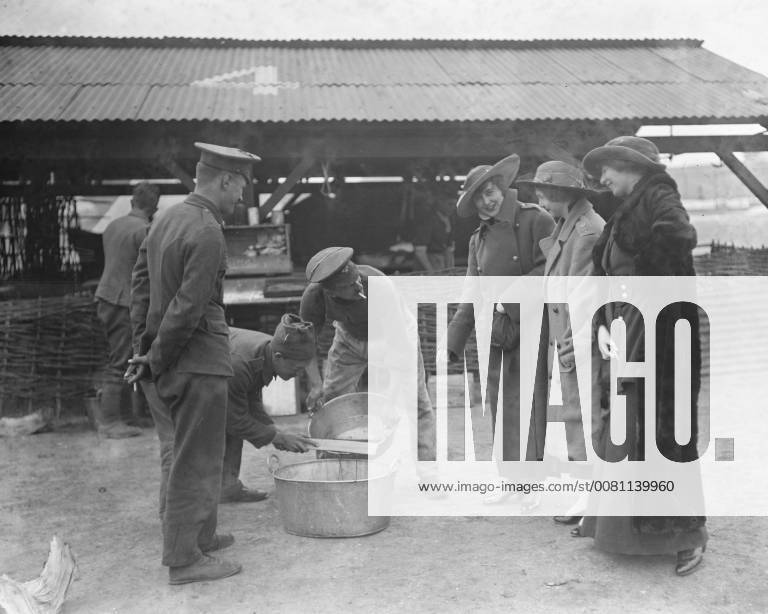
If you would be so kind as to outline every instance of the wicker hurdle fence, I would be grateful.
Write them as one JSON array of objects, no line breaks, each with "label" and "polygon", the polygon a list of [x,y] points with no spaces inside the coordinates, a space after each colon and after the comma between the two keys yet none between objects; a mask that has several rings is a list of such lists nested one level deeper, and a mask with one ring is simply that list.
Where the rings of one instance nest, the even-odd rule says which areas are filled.
[{"label": "wicker hurdle fence", "polygon": [[3,323],[3,331],[0,337],[0,415],[15,415],[29,413],[40,408],[49,408],[59,419],[63,408],[72,402],[77,402],[92,391],[96,384],[94,379],[106,362],[106,341],[96,314],[92,296],[67,295],[56,297],[3,301],[0,305],[0,319]]},{"label": "wicker hurdle fence", "polygon": [[[41,408],[48,408],[57,418],[67,411],[83,413],[83,398],[98,388],[100,374],[106,362],[106,344],[101,325],[97,318],[92,293],[54,297],[0,301],[0,321],[4,322],[0,341],[0,416],[25,414]],[[768,249],[748,249],[714,244],[709,254],[695,257],[695,265],[698,275],[768,275]],[[435,307],[425,306],[419,312],[419,330],[425,366],[429,373],[435,374]],[[467,369],[471,372],[478,372],[476,347],[471,341],[466,348]],[[324,358],[332,337],[332,329],[326,329],[321,333],[319,353]],[[457,268],[438,272],[443,275],[465,275],[465,269]],[[270,321],[264,330],[271,334],[277,321]],[[461,365],[449,365],[450,372],[461,372]],[[702,331],[702,338],[706,340],[706,331]],[[452,308],[447,316],[454,315]]]}]

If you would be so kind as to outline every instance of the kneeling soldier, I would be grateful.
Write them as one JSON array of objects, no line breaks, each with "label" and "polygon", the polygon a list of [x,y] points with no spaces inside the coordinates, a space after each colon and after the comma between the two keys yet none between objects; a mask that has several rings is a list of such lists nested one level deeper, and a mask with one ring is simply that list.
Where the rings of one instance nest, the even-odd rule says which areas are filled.
[{"label": "kneeling soldier", "polygon": [[254,489],[246,489],[239,479],[243,441],[247,441],[258,448],[271,443],[276,449],[294,452],[306,452],[314,445],[308,437],[287,433],[277,428],[272,419],[265,411],[262,400],[262,389],[277,377],[287,381],[299,374],[309,363],[315,355],[315,334],[313,325],[292,314],[285,314],[275,330],[274,338],[261,332],[230,327],[230,341],[233,375],[229,380],[226,437],[221,496],[220,503],[261,501],[267,497],[267,493]]}]

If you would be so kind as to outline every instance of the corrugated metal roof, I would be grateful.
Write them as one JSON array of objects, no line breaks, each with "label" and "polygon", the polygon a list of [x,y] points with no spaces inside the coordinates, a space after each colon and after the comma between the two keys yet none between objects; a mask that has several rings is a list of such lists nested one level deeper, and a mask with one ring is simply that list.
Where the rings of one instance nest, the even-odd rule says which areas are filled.
[{"label": "corrugated metal roof", "polygon": [[413,41],[292,41],[284,42],[172,40],[165,44],[153,40],[41,39],[0,38],[0,121],[182,121],[187,120],[271,122],[341,120],[372,121],[468,121],[561,119],[748,120],[768,116],[768,79],[701,48],[698,41]]}]

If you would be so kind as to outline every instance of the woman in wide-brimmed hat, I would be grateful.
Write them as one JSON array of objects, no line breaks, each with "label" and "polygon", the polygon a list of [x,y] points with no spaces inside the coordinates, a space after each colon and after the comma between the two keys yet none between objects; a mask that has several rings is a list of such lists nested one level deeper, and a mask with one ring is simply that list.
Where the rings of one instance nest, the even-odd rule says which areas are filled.
[{"label": "woman in wide-brimmed hat", "polygon": [[[676,185],[659,159],[659,151],[651,141],[633,136],[621,136],[589,152],[583,160],[583,167],[622,201],[605,227],[593,250],[593,263],[597,274],[612,276],[695,276],[692,251],[696,244],[696,233],[682,204]],[[662,311],[656,323],[656,352],[657,375],[655,407],[656,425],[655,439],[663,455],[684,462],[697,460],[697,400],[700,383],[700,349],[698,311],[691,303],[677,303]],[[597,546],[606,551],[630,554],[677,554],[676,574],[690,574],[701,562],[707,539],[704,516],[651,517],[630,515],[585,517],[581,533],[593,537]],[[677,319],[687,319],[691,326],[691,442],[682,448],[676,444],[674,423],[674,326]],[[605,360],[614,349],[609,331],[612,320],[623,319],[626,327],[626,361],[644,362],[645,337],[642,316],[630,303],[613,303],[606,306],[598,332],[598,347]],[[626,400],[627,424],[638,424],[627,438],[628,452],[609,445],[610,431],[609,414],[605,411],[597,442],[609,462],[614,454],[635,456],[644,441],[653,441],[654,436],[645,436],[642,420],[636,420],[643,408],[643,384],[627,378],[620,383],[620,392]]]},{"label": "woman in wide-brimmed hat", "polygon": [[[561,161],[548,161],[539,166],[532,180],[516,182],[518,186],[526,185],[534,188],[539,204],[553,215],[556,221],[552,234],[538,242],[546,258],[543,274],[547,276],[567,276],[576,277],[589,276],[593,274],[592,250],[605,225],[604,220],[597,214],[588,198],[593,192],[585,187],[583,173],[580,168]],[[546,387],[549,393],[555,367],[559,376],[562,398],[555,401],[548,399],[547,410],[550,419],[564,422],[567,436],[569,460],[587,461],[574,351],[573,335],[568,305],[547,303],[547,360],[539,360],[539,370],[546,368],[546,373],[536,374],[549,382]],[[586,497],[581,497],[565,515],[555,516],[555,521],[564,524],[573,524],[579,521],[586,507]],[[538,418],[543,421],[547,419],[545,415]],[[544,441],[537,444],[543,447]]]},{"label": "woman in wide-brimmed hat", "polygon": [[[518,155],[511,155],[492,165],[483,165],[472,168],[464,181],[457,204],[458,215],[462,217],[480,216],[480,224],[469,240],[467,276],[503,276],[534,275],[542,273],[545,260],[538,242],[549,235],[554,225],[552,217],[538,205],[518,202],[516,190],[509,188],[518,173],[520,161]],[[504,371],[503,409],[516,416],[519,406],[519,305],[497,304],[493,317],[487,395],[495,431],[500,374]],[[467,340],[474,327],[474,315],[472,304],[462,304],[449,325],[448,332],[449,359],[455,361],[462,355]],[[503,437],[501,461],[519,460],[519,423],[506,418],[503,422]],[[505,498],[494,494],[485,501],[490,503]]]}]

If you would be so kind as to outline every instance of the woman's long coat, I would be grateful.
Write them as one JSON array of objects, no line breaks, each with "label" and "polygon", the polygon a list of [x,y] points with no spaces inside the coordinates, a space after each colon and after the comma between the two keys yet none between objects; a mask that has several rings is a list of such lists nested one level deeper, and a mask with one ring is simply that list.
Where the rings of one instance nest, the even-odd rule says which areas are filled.
[{"label": "woman's long coat", "polygon": [[[594,210],[592,204],[583,196],[573,204],[565,217],[559,220],[550,236],[540,241],[541,248],[546,257],[544,276],[589,276],[593,273],[592,250],[606,223]],[[578,385],[572,332],[568,306],[563,304],[547,303],[547,381],[551,382],[553,370],[556,364],[559,371],[562,394],[562,405],[559,412],[553,412],[554,407],[549,407],[549,418],[581,424],[582,412]],[[582,436],[576,447],[580,452],[579,457],[584,455],[584,440]],[[569,455],[576,460],[587,460],[573,456],[573,449],[569,449]],[[590,369],[592,365],[579,365],[583,369]],[[544,365],[542,360],[540,368]]]},{"label": "woman's long coat", "polygon": [[[697,241],[696,233],[682,204],[674,180],[665,172],[654,172],[643,177],[607,223],[593,250],[593,258],[596,274],[612,276],[695,276],[692,253]],[[667,456],[677,451],[677,462],[697,459],[696,442],[701,359],[698,309],[690,304],[678,303],[658,319],[656,329],[657,396],[655,410],[657,432],[655,436],[661,452]],[[638,553],[672,552],[700,545],[706,540],[703,517],[683,516],[675,517],[592,518],[585,526],[586,534],[594,534],[597,542],[602,528],[605,539],[602,547],[615,552]],[[674,426],[674,325],[679,318],[686,318],[691,324],[692,342],[691,359],[692,443],[680,449],[675,445]],[[603,416],[600,444],[608,455],[617,454],[620,459],[626,454],[637,457],[644,445],[653,445],[654,436],[646,436],[636,408],[643,402],[642,389],[629,382],[622,392],[627,398],[628,422],[634,422],[633,437],[625,446],[608,446],[609,421],[607,411]],[[627,303],[615,303],[605,308],[602,323],[609,327],[614,318],[624,318],[627,334],[627,361],[645,361],[645,338],[642,320],[635,308]],[[643,541],[637,536],[654,538]]]},{"label": "woman's long coat", "polygon": [[[518,202],[516,190],[507,190],[500,213],[495,219],[482,222],[470,238],[467,276],[501,276],[542,275],[545,259],[539,245],[540,240],[550,235],[554,225],[552,217],[538,205]],[[487,394],[492,415],[494,431],[501,370],[504,370],[503,407],[515,410],[520,406],[519,305],[504,304],[505,314],[494,313],[489,362]],[[475,326],[473,304],[461,304],[448,327],[448,349],[459,357],[463,355],[464,347]],[[518,449],[511,443],[519,439],[519,425],[507,419],[504,423],[503,460],[519,460]],[[534,405],[544,402],[545,389],[536,386]]]}]

